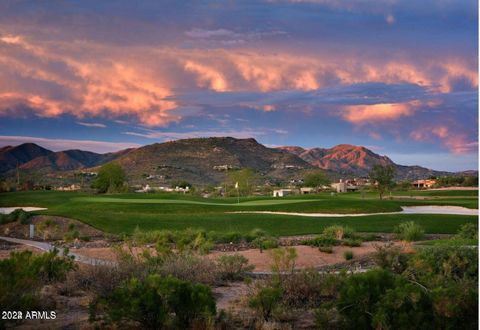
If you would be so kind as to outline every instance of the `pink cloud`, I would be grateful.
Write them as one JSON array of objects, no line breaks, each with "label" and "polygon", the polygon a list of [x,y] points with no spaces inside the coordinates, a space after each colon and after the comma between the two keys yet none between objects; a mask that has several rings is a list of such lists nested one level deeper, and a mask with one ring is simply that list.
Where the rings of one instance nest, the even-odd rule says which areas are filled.
[{"label": "pink cloud", "polygon": [[342,118],[354,124],[361,124],[378,122],[395,120],[401,117],[413,115],[416,106],[419,102],[413,101],[406,103],[391,103],[367,105],[356,105],[344,106],[343,109]]},{"label": "pink cloud", "polygon": [[461,132],[453,131],[445,125],[428,125],[417,129],[411,132],[410,135],[411,138],[416,141],[426,142],[433,141],[436,139],[440,140],[443,145],[451,152],[455,154],[462,154],[471,153],[477,151],[478,147],[478,141],[473,141],[468,138],[467,134]]},{"label": "pink cloud", "polygon": [[[284,50],[270,53],[246,49],[186,49],[170,47],[136,47],[126,48],[83,41],[70,42],[52,41],[46,43],[36,42],[31,38],[18,35],[6,35],[0,38],[0,114],[12,114],[11,109],[20,104],[28,106],[39,116],[53,117],[68,113],[79,118],[102,116],[115,118],[130,115],[136,117],[143,125],[160,126],[181,120],[181,116],[175,111],[181,106],[174,96],[177,89],[208,89],[215,92],[236,91],[250,91],[311,90],[341,84],[352,84],[366,82],[400,83],[405,82],[419,84],[438,92],[451,91],[454,79],[462,78],[474,86],[478,86],[478,76],[475,67],[459,59],[446,58],[441,60],[432,59],[425,63],[393,59],[384,62],[351,54],[294,54]],[[360,123],[393,120],[414,114],[416,104],[391,104],[359,105],[345,107],[342,117],[353,123]],[[224,30],[213,34],[225,34]]]}]

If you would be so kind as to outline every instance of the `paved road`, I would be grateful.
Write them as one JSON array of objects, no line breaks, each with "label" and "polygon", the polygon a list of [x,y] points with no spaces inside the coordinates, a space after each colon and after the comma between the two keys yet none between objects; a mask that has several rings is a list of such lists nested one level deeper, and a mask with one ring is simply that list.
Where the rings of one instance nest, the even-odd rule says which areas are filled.
[{"label": "paved road", "polygon": [[[56,248],[49,243],[22,239],[13,238],[0,236],[0,240],[3,240],[9,242],[30,246],[39,249],[43,251],[52,251]],[[93,258],[77,254],[73,252],[69,251],[68,256],[74,257],[75,261],[91,265],[104,265],[113,266],[117,263],[111,261],[100,259]],[[63,249],[59,249],[59,255],[63,255],[64,252]]]}]

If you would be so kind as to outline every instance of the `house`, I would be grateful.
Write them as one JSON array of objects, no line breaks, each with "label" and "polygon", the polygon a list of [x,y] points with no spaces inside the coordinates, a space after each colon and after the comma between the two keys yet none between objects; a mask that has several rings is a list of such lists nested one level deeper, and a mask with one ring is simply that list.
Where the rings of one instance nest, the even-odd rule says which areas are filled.
[{"label": "house", "polygon": [[273,197],[284,197],[293,193],[292,189],[278,189],[273,191]]},{"label": "house", "polygon": [[302,195],[306,194],[310,194],[315,192],[314,188],[308,187],[302,187],[304,188],[300,188],[300,192]]},{"label": "house", "polygon": [[417,180],[413,181],[412,185],[416,188],[430,188],[436,184],[436,180],[432,179],[423,179],[421,180]]},{"label": "house", "polygon": [[138,190],[135,190],[135,192],[140,193],[147,193],[153,191],[153,190],[147,183],[147,185]]},{"label": "house", "polygon": [[337,183],[335,183],[331,184],[331,186],[337,193],[346,192],[353,192],[358,190],[360,188],[359,187],[354,180],[349,180],[343,181],[341,178],[340,181]]}]

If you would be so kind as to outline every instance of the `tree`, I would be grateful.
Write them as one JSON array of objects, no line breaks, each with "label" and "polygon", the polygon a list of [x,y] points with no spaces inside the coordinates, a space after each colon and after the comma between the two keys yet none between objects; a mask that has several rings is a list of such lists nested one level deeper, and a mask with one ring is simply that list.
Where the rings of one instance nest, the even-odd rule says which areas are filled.
[{"label": "tree", "polygon": [[324,172],[319,170],[315,170],[307,173],[304,180],[304,186],[307,187],[317,188],[323,186],[329,186],[331,182],[330,183],[330,179],[326,176]]},{"label": "tree", "polygon": [[172,277],[163,278],[157,274],[149,275],[144,279],[133,278],[123,284],[106,297],[90,305],[91,318],[95,320],[98,307],[106,312],[105,322],[122,325],[126,322],[135,322],[144,329],[190,329],[195,324],[200,328],[207,328],[208,319],[216,315],[216,306],[214,297],[209,287],[202,284],[195,284]]},{"label": "tree", "polygon": [[379,165],[375,165],[372,169],[369,175],[371,180],[375,181],[377,184],[376,186],[379,192],[380,199],[382,199],[384,194],[394,186],[395,182],[393,181],[395,173],[395,168],[390,165],[385,166]]},{"label": "tree", "polygon": [[119,192],[123,190],[125,186],[126,175],[124,171],[121,166],[115,163],[107,163],[100,168],[98,175],[92,186],[97,189],[99,193],[114,192]]},{"label": "tree", "polygon": [[236,194],[238,191],[233,191],[234,187],[238,182],[238,190],[239,194],[245,196],[249,195],[253,192],[256,182],[256,178],[254,172],[248,168],[237,170],[238,171],[232,171],[227,174],[227,184],[231,187],[230,190],[231,192]]}]

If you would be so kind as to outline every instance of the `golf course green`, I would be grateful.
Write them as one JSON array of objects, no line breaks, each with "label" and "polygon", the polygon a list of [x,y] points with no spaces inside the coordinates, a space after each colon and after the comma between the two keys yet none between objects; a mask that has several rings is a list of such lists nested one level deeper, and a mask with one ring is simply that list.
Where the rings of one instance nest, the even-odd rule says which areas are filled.
[{"label": "golf course green", "polygon": [[205,198],[174,193],[95,195],[76,192],[32,191],[33,192],[0,193],[0,207],[25,206],[45,207],[47,210],[36,212],[41,214],[61,216],[79,220],[106,232],[117,234],[130,234],[137,226],[142,230],[199,228],[209,231],[228,232],[235,231],[245,233],[255,228],[260,228],[273,235],[294,235],[319,233],[327,226],[334,224],[345,224],[364,232],[392,232],[395,226],[404,221],[414,221],[423,226],[427,233],[454,233],[464,223],[477,223],[477,217],[465,215],[426,214],[377,214],[360,217],[302,217],[291,215],[259,214],[231,214],[236,211],[262,211],[285,212],[324,213],[337,214],[399,212],[402,206],[436,205],[441,206],[449,205],[477,209],[478,205],[477,191],[418,191],[396,192],[389,199],[379,200],[375,193],[353,193],[337,194],[323,193],[311,195],[300,195],[281,198],[265,197],[241,197],[238,202],[236,198]]}]

